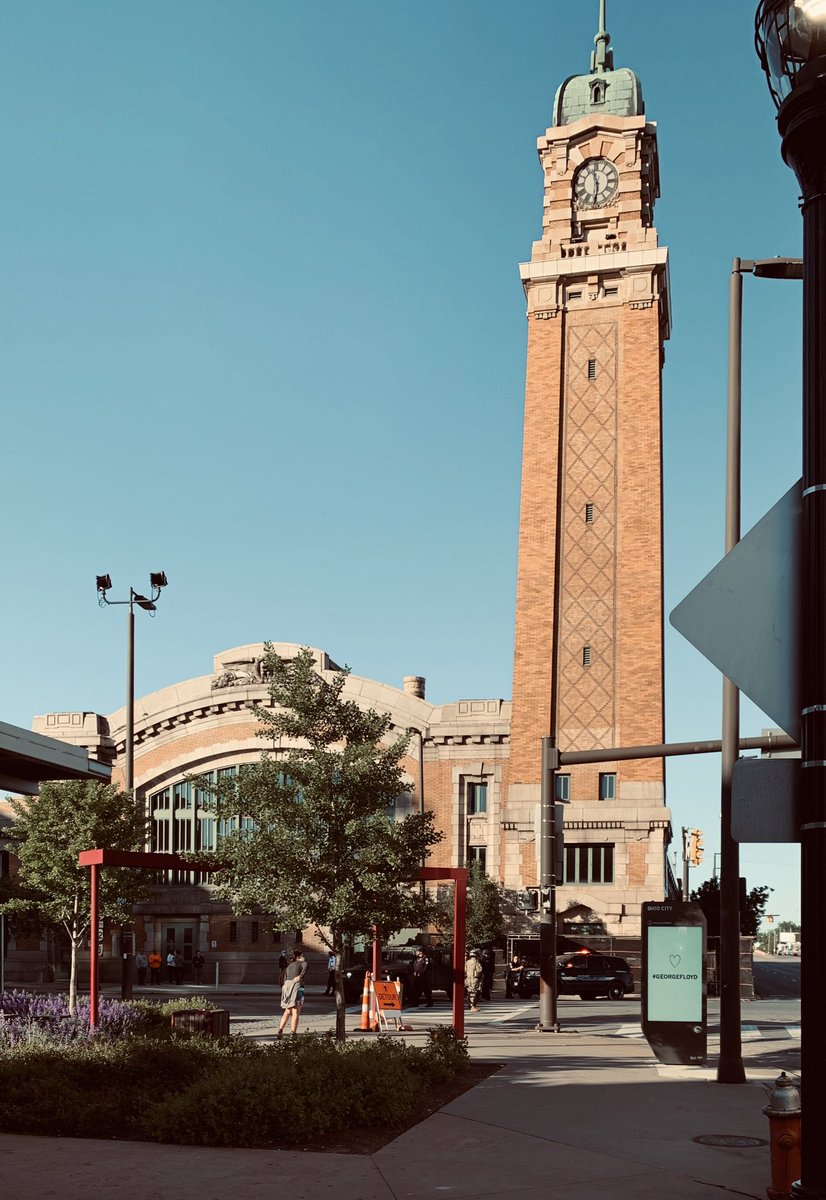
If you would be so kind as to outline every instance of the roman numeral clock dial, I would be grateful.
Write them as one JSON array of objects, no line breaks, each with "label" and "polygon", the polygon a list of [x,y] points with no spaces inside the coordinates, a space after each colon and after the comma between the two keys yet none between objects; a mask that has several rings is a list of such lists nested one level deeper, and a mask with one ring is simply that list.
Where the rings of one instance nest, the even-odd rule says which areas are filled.
[{"label": "roman numeral clock dial", "polygon": [[603,207],[611,201],[617,192],[619,181],[618,172],[613,163],[606,159],[598,158],[586,161],[578,170],[574,179],[574,194],[578,208],[594,208]]}]

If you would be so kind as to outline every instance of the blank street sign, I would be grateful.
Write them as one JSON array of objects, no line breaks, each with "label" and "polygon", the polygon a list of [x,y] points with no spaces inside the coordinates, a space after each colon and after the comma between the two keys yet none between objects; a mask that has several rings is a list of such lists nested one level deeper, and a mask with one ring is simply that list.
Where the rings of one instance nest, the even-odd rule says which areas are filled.
[{"label": "blank street sign", "polygon": [[794,843],[800,841],[799,795],[800,759],[782,759],[742,758],[734,764],[732,775],[732,824],[731,835],[737,843]]}]

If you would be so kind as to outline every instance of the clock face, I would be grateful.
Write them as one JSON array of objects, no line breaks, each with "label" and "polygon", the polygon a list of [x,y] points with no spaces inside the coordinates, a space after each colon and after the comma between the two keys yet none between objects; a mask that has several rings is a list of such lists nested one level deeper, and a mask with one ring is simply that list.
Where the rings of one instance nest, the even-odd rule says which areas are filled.
[{"label": "clock face", "polygon": [[586,161],[579,169],[574,177],[574,193],[578,208],[595,208],[604,206],[614,197],[618,189],[619,179],[616,167],[609,160],[600,157]]}]

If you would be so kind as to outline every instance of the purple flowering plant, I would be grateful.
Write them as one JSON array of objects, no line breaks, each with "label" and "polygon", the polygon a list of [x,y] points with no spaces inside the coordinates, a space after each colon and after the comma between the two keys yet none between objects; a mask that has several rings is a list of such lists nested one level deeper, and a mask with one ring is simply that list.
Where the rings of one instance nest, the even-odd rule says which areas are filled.
[{"label": "purple flowering plant", "polygon": [[[35,1042],[47,1044],[63,1044],[89,1038],[89,998],[79,998],[74,1016],[69,1013],[69,999],[67,994],[41,994],[22,991],[0,992],[0,1047],[17,1045],[23,1042]],[[145,1011],[118,1000],[100,999],[96,1036],[116,1038],[147,1032],[152,1019]]]}]

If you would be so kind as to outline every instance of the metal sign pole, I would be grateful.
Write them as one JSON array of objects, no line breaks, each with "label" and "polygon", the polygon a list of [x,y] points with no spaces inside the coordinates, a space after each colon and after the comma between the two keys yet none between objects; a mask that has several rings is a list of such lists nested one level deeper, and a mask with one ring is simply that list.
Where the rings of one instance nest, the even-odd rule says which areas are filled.
[{"label": "metal sign pole", "polygon": [[558,1032],[556,965],[556,899],[554,851],[555,781],[559,754],[551,739],[545,736],[542,741],[540,840],[540,1014],[538,1027],[539,1031]]}]

